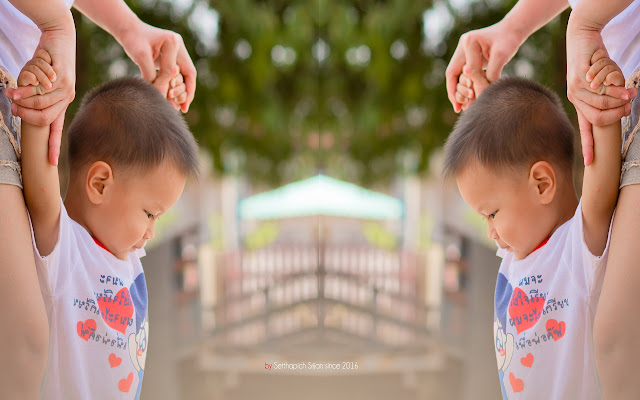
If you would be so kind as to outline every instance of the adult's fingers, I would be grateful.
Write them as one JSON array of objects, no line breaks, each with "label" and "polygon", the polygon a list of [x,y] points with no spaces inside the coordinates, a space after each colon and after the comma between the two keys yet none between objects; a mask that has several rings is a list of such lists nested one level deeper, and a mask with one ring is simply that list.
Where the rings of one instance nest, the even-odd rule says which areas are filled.
[{"label": "adult's fingers", "polygon": [[500,77],[504,66],[509,60],[507,55],[501,51],[492,50],[492,52],[488,60],[487,68],[486,72],[486,76],[489,82],[497,81]]},{"label": "adult's fingers", "polygon": [[20,86],[20,87],[10,92],[11,93],[7,92],[7,95],[11,100],[16,101],[21,99],[25,99],[28,97],[34,96],[42,94],[41,92],[44,87],[41,89],[36,86]]},{"label": "adult's fingers", "polygon": [[[575,96],[577,100],[585,103],[594,108],[602,110],[607,110],[622,107],[629,102],[629,92],[624,88],[620,87],[610,86],[605,89],[605,93],[609,93],[606,95],[601,95],[590,91],[586,89],[582,89],[578,91],[578,96]],[[620,88],[623,92],[622,94],[628,98],[626,99],[612,96],[620,93]],[[593,121],[592,122],[599,126],[599,124]],[[585,116],[589,117],[586,113]]]},{"label": "adult's fingers", "polygon": [[[592,124],[598,126],[606,126],[615,123],[623,117],[629,115],[631,111],[631,104],[627,101],[623,105],[616,108],[608,109],[602,109],[596,108],[580,100],[578,100],[573,104],[580,113]],[[607,97],[606,95],[601,97]]]},{"label": "adult's fingers", "polygon": [[461,111],[461,104],[455,99],[456,87],[458,83],[459,77],[462,73],[462,69],[465,64],[465,56],[463,47],[460,41],[448,65],[445,73],[448,98],[452,105],[456,113]]},{"label": "adult's fingers", "polygon": [[168,35],[162,45],[160,53],[160,70],[158,71],[158,75],[156,79],[166,81],[167,86],[171,80],[176,76],[174,72],[174,67],[177,63],[178,47],[177,40],[174,35]]},{"label": "adult's fingers", "polygon": [[186,101],[182,104],[181,108],[183,112],[187,112],[191,103],[195,96],[197,71],[185,47],[181,37],[178,36],[179,40],[179,47],[177,63],[184,78],[184,82],[186,86],[187,96]]},{"label": "adult's fingers", "polygon": [[149,82],[154,82],[157,76],[157,72],[153,56],[148,48],[142,45],[131,58],[138,66],[141,72],[143,79]]},{"label": "adult's fingers", "polygon": [[37,95],[31,96],[24,98],[12,100],[20,106],[32,109],[44,109],[49,107],[61,101],[64,101],[66,97],[65,93],[61,90],[55,90],[48,93],[41,95]]},{"label": "adult's fingers", "polygon": [[474,92],[476,98],[480,96],[480,95],[486,88],[491,83],[487,79],[482,70],[473,70],[466,66],[463,69],[463,73],[471,79],[473,83]]},{"label": "adult's fingers", "polygon": [[53,122],[50,129],[49,144],[49,159],[51,164],[57,167],[60,152],[62,133],[63,131],[64,119],[66,112],[66,107],[58,116]]},{"label": "adult's fingers", "polygon": [[67,106],[64,102],[60,102],[50,107],[43,110],[36,110],[20,106],[17,103],[13,102],[11,108],[13,115],[17,116],[26,121],[34,125],[41,126],[46,126],[51,124]]},{"label": "adult's fingers", "polygon": [[477,76],[477,74],[482,73],[482,48],[479,42],[475,39],[467,35],[463,41],[466,61],[466,68],[471,72],[467,75],[475,82],[474,76]]},{"label": "adult's fingers", "polygon": [[578,108],[577,111],[581,141],[581,145],[584,162],[584,166],[589,166],[593,160],[593,151],[594,145],[593,141],[592,126],[591,124],[582,113]]}]

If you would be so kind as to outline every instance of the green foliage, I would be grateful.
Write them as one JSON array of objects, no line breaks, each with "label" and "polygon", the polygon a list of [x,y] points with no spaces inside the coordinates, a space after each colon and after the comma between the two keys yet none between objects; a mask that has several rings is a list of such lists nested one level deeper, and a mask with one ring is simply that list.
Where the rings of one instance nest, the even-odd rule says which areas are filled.
[{"label": "green foliage", "polygon": [[[200,144],[212,153],[216,169],[230,173],[244,173],[253,180],[273,184],[304,178],[319,170],[338,178],[366,183],[384,181],[399,173],[423,171],[428,165],[429,154],[443,143],[456,118],[447,98],[444,80],[444,71],[462,33],[498,22],[513,5],[514,1],[471,1],[459,10],[446,1],[420,0],[251,0],[180,2],[161,0],[137,0],[126,2],[144,22],[181,33],[198,71],[198,83],[195,100],[186,118]],[[77,93],[79,98],[91,87],[115,75],[139,73],[115,40],[75,12],[78,35]],[[552,86],[561,94],[565,93],[564,44],[566,13],[562,20],[554,22],[533,36],[505,69],[506,73],[528,71],[531,77]],[[206,38],[197,22],[207,9],[217,12],[219,21],[215,38]],[[425,35],[424,12],[438,8],[444,28],[441,35]]]}]

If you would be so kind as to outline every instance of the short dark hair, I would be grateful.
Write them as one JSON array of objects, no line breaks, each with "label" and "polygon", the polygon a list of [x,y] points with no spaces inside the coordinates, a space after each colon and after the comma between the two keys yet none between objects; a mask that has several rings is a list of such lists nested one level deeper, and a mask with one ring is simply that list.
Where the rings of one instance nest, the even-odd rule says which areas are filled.
[{"label": "short dark hair", "polygon": [[514,77],[507,77],[492,83],[459,118],[445,145],[444,173],[447,178],[461,173],[471,161],[478,161],[482,166],[495,171],[510,169],[515,171],[530,167],[537,161],[547,161],[571,174],[574,156],[574,129],[566,114],[558,97],[554,92],[542,85],[526,79]]},{"label": "short dark hair", "polygon": [[104,160],[113,168],[125,173],[144,173],[168,160],[185,176],[193,178],[198,177],[198,148],[196,142],[185,121],[153,85],[138,77],[125,77],[105,83],[93,89],[84,98],[68,131],[68,156],[72,174],[86,164]]}]

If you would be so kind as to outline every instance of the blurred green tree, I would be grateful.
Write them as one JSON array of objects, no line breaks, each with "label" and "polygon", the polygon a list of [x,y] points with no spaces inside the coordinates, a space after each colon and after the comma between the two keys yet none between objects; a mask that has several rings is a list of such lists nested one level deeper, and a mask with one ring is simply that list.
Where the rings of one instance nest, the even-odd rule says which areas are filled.
[{"label": "blurred green tree", "polygon": [[[126,2],[144,22],[181,33],[198,71],[196,98],[186,118],[200,144],[213,155],[215,168],[221,171],[246,174],[251,180],[274,184],[300,179],[320,170],[339,178],[366,183],[385,181],[402,172],[419,172],[427,169],[430,152],[443,144],[456,118],[446,96],[444,71],[462,33],[498,22],[516,1],[485,0],[453,1],[421,0],[242,0],[227,1],[209,0],[134,0]],[[94,85],[116,76],[140,73],[115,40],[78,13],[74,13],[78,35],[77,93],[79,98]],[[505,73],[525,75],[551,86],[561,95],[566,92],[564,38],[567,17],[567,13],[531,37],[505,69]]]}]

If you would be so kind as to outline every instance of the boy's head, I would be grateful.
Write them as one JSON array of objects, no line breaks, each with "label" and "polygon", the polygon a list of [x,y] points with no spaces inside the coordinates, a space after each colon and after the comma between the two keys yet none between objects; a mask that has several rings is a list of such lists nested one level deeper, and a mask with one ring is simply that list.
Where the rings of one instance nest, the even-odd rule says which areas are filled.
[{"label": "boy's head", "polygon": [[72,204],[76,215],[81,219],[90,233],[118,258],[124,259],[130,251],[143,246],[154,234],[154,221],[176,202],[183,190],[187,177],[196,177],[198,172],[198,150],[196,142],[183,119],[155,87],[139,78],[128,77],[109,82],[99,86],[86,95],[69,129],[68,133],[70,174],[68,194],[66,200]]},{"label": "boy's head", "polygon": [[487,220],[489,237],[495,240],[499,246],[513,252],[517,259],[524,258],[548,237],[557,224],[563,202],[573,194],[572,175],[574,130],[556,94],[539,84],[522,78],[503,78],[490,85],[468,110],[459,119],[445,146],[444,172],[447,177],[454,176],[464,200]]}]

